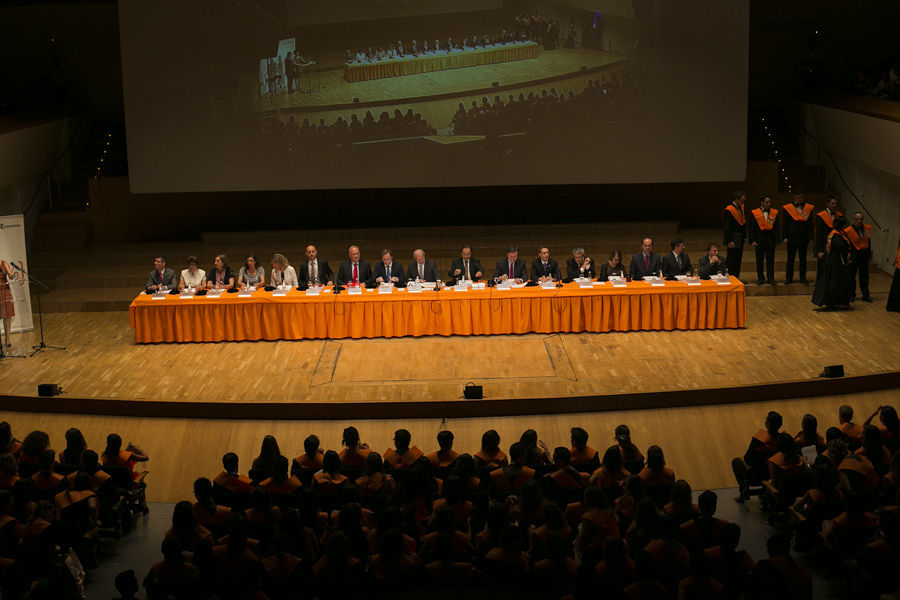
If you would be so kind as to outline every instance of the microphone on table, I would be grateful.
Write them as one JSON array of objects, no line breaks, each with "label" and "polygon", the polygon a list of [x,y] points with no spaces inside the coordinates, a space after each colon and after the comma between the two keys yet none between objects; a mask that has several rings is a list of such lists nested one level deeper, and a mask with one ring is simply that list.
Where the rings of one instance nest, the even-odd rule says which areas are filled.
[{"label": "microphone on table", "polygon": [[11,261],[7,261],[12,267],[19,271],[24,273],[24,270],[15,263],[14,261],[10,260]]}]

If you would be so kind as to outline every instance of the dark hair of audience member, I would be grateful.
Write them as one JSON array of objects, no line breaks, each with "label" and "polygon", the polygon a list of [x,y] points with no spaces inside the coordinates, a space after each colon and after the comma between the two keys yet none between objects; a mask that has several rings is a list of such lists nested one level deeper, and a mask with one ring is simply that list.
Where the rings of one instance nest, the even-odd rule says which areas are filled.
[{"label": "dark hair of audience member", "polygon": [[663,449],[657,445],[651,445],[647,451],[646,465],[651,471],[658,472],[663,472],[666,464],[665,461]]},{"label": "dark hair of audience member", "polygon": [[779,430],[782,426],[783,422],[782,416],[778,412],[774,411],[769,411],[767,415],[766,422],[767,428],[771,431],[775,431]]},{"label": "dark hair of audience member", "polygon": [[70,428],[65,433],[66,447],[60,455],[60,461],[62,464],[75,466],[81,462],[83,453],[88,448],[84,437],[81,431],[76,428]]},{"label": "dark hair of audience member", "polygon": [[276,438],[271,435],[266,435],[262,441],[259,455],[254,460],[251,466],[255,470],[270,470],[274,467],[275,461],[281,454]]},{"label": "dark hair of audience member", "polygon": [[0,453],[5,453],[13,441],[13,437],[10,424],[3,420],[0,424]]},{"label": "dark hair of audience member", "polygon": [[900,419],[896,410],[893,406],[881,406],[880,419],[888,432],[890,432],[894,440],[900,439]]},{"label": "dark hair of audience member", "polygon": [[18,463],[13,455],[9,453],[0,454],[0,474],[6,477],[15,477],[18,473]]},{"label": "dark hair of audience member", "polygon": [[818,426],[817,420],[815,416],[807,413],[803,417],[801,421],[801,429],[805,443],[808,445],[816,444],[818,437],[817,424]]},{"label": "dark hair of audience member", "polygon": [[111,458],[118,458],[121,451],[122,443],[121,437],[118,434],[112,433],[107,436],[106,446],[103,452],[103,456]]},{"label": "dark hair of audience member", "polygon": [[871,425],[865,425],[863,429],[862,450],[873,466],[878,475],[882,476],[888,472],[889,466],[889,460],[885,460],[884,455],[884,447],[881,438],[881,434],[877,426]]},{"label": "dark hair of audience member", "polygon": [[573,427],[570,431],[570,439],[573,447],[580,451],[586,448],[589,437],[588,432],[580,427]]},{"label": "dark hair of audience member", "polygon": [[48,434],[42,431],[36,430],[28,434],[22,442],[22,454],[34,458],[32,459],[37,459],[42,451],[48,448],[50,440]]},{"label": "dark hair of audience member", "polygon": [[405,451],[409,446],[411,442],[411,435],[409,431],[405,429],[399,429],[395,431],[394,437],[394,441],[396,449]]},{"label": "dark hair of audience member", "polygon": [[603,458],[601,462],[602,468],[611,473],[619,473],[623,468],[623,461],[622,454],[618,446],[609,446],[604,453]]},{"label": "dark hair of audience member", "polygon": [[784,458],[787,462],[796,461],[800,456],[800,454],[793,436],[787,433],[781,433],[778,439],[777,445],[776,447],[777,451],[783,454]]},{"label": "dark hair of audience member", "polygon": [[631,438],[630,430],[627,425],[618,425],[615,430],[615,438],[617,442],[622,449],[625,461],[636,460],[642,456],[636,446],[632,443]]},{"label": "dark hair of audience member", "polygon": [[274,463],[272,475],[272,482],[277,485],[281,485],[289,479],[289,469],[290,465],[287,457],[281,455],[276,458]]},{"label": "dark hair of audience member", "polygon": [[364,472],[366,476],[371,476],[377,473],[384,473],[384,465],[383,460],[380,454],[374,451],[369,453],[366,459],[365,468]]},{"label": "dark hair of audience member", "polygon": [[477,472],[475,462],[473,456],[467,453],[463,453],[456,460],[453,469],[453,474],[457,476],[466,485],[472,477],[477,477]]},{"label": "dark hair of audience member", "polygon": [[360,441],[360,436],[358,430],[353,426],[349,426],[343,430],[342,443],[348,448],[352,450],[356,449],[359,445]]},{"label": "dark hair of audience member", "polygon": [[172,527],[178,539],[182,541],[182,548],[186,547],[185,544],[190,538],[193,530],[197,523],[196,519],[193,513],[192,504],[188,501],[181,501],[176,504],[173,510],[172,519]]},{"label": "dark hair of audience member", "polygon": [[830,427],[826,430],[825,439],[827,444],[836,439],[845,439],[846,437],[844,433],[837,427]]},{"label": "dark hair of audience member", "polygon": [[322,470],[330,475],[335,475],[339,473],[341,469],[341,464],[339,454],[333,450],[329,450],[325,452],[323,460],[323,468]]},{"label": "dark hair of audience member", "polygon": [[440,450],[444,452],[452,448],[454,437],[453,433],[449,430],[441,430],[437,435],[437,440]]},{"label": "dark hair of audience member", "polygon": [[320,444],[320,439],[315,435],[313,434],[304,439],[304,450],[306,454],[309,458],[315,458],[318,452]]},{"label": "dark hair of audience member", "polygon": [[499,451],[500,437],[498,433],[492,429],[487,431],[482,435],[481,446],[481,450],[487,453],[494,453]]}]

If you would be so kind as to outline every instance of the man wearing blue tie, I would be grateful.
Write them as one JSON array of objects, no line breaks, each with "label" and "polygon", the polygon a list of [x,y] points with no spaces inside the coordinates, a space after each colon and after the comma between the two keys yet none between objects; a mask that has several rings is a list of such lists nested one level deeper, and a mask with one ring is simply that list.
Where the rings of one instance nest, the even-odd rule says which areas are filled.
[{"label": "man wearing blue tie", "polygon": [[555,259],[550,258],[550,252],[548,247],[542,247],[539,251],[539,256],[532,264],[530,276],[531,281],[537,282],[558,281],[562,278],[558,263]]},{"label": "man wearing blue tie", "polygon": [[404,283],[404,272],[401,264],[397,262],[393,262],[392,252],[388,249],[384,249],[381,253],[382,262],[376,265],[374,269],[374,276],[376,283],[393,283],[402,287]]}]

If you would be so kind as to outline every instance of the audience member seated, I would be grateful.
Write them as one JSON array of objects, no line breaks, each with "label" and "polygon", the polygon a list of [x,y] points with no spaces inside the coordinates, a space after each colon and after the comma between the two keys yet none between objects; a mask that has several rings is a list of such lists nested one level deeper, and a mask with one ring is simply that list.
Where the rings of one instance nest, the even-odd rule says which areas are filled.
[{"label": "audience member seated", "polygon": [[448,430],[444,430],[437,433],[438,450],[427,455],[428,460],[430,461],[433,469],[445,469],[450,467],[460,455],[452,449],[454,437],[452,432]]},{"label": "audience member seated", "polygon": [[820,435],[817,430],[817,420],[815,416],[810,414],[805,414],[802,419],[801,424],[801,430],[794,438],[797,446],[801,449],[808,446],[815,446],[817,454],[821,454],[826,448],[826,443],[825,438]]},{"label": "audience member seated", "polygon": [[270,435],[266,435],[262,441],[259,455],[252,461],[250,471],[248,475],[253,482],[258,482],[264,479],[271,477],[277,459],[281,454],[276,438]]},{"label": "audience member seated", "polygon": [[8,453],[17,458],[22,448],[22,443],[14,437],[9,423],[4,421],[0,423],[0,454],[4,454]]},{"label": "audience member seated", "polygon": [[571,446],[570,453],[572,466],[576,469],[591,473],[600,466],[599,452],[588,445],[589,436],[586,430],[580,427],[573,427],[570,431],[570,436]]},{"label": "audience member seated", "polygon": [[553,453],[553,460],[556,470],[543,476],[542,481],[546,488],[550,489],[569,490],[580,490],[586,487],[590,476],[586,473],[578,471],[571,466],[571,455],[569,449],[564,447],[556,447]]},{"label": "audience member seated", "polygon": [[0,490],[12,490],[17,481],[19,481],[18,470],[18,463],[14,455],[10,453],[0,454]]},{"label": "audience member seated", "polygon": [[320,446],[320,439],[314,434],[308,436],[304,441],[304,453],[293,460],[292,467],[292,474],[297,474],[305,472],[312,474],[321,469],[323,464],[324,451]]},{"label": "audience member seated", "polygon": [[192,506],[192,512],[197,523],[209,530],[217,537],[224,535],[226,525],[232,509],[226,506],[218,505],[214,499],[212,482],[206,478],[198,478],[194,483],[194,494],[196,501]]},{"label": "audience member seated", "polygon": [[499,492],[513,492],[521,490],[525,483],[534,478],[536,471],[525,464],[527,453],[527,448],[522,442],[516,442],[510,447],[509,456],[511,460],[510,464],[491,471],[490,476],[494,489]]},{"label": "audience member seated", "polygon": [[900,447],[900,419],[895,408],[891,406],[879,406],[876,410],[863,424],[868,426],[877,414],[882,424],[878,426],[879,431],[883,441],[887,447],[891,452],[896,452]]},{"label": "audience member seated", "polygon": [[476,452],[474,456],[477,466],[492,468],[492,469],[506,466],[508,463],[507,455],[499,448],[500,440],[499,434],[494,430],[489,430],[483,433],[480,450]]},{"label": "audience member seated", "polygon": [[768,558],[758,561],[753,572],[768,575],[770,587],[769,592],[778,589],[786,590],[785,597],[801,600],[813,600],[812,573],[804,567],[800,566],[790,554],[790,537],[783,534],[775,534],[768,539],[767,546]]},{"label": "audience member seated", "polygon": [[276,497],[289,496],[298,490],[302,487],[302,483],[298,477],[289,474],[289,463],[287,457],[283,456],[278,456],[275,460],[272,476],[259,482],[259,486],[267,491],[271,496]]},{"label": "audience member seated", "polygon": [[[163,560],[154,564],[150,569],[143,581],[143,585],[148,594],[148,598],[173,598],[177,600],[199,597],[201,589],[200,584],[199,570],[185,558],[181,544],[177,539],[168,537],[163,540],[161,548],[163,556]],[[136,584],[134,590],[135,594],[137,590]]]},{"label": "audience member seated", "polygon": [[615,430],[615,438],[619,449],[622,455],[623,465],[626,469],[633,474],[637,474],[644,468],[644,458],[637,446],[632,443],[631,438],[630,430],[627,425],[618,425]]},{"label": "audience member seated", "polygon": [[44,431],[35,430],[28,434],[23,441],[21,450],[18,459],[18,472],[20,477],[29,477],[38,470],[39,457],[43,451],[49,448],[49,437]]},{"label": "audience member seated", "polygon": [[348,481],[348,477],[340,473],[341,467],[340,458],[337,452],[330,450],[324,454],[322,469],[313,476],[313,489],[318,492],[333,493],[339,491]]},{"label": "audience member seated", "polygon": [[364,474],[356,479],[355,483],[361,496],[382,495],[389,495],[394,491],[396,484],[393,477],[385,473],[384,468],[384,464],[380,454],[376,452],[370,452],[366,459]]},{"label": "audience member seated", "polygon": [[711,573],[724,587],[724,598],[738,598],[744,589],[746,581],[756,564],[746,551],[737,549],[740,542],[741,527],[734,523],[728,523],[722,528],[719,544],[708,548],[704,551],[708,558]]},{"label": "audience member seated", "polygon": [[743,458],[735,458],[732,462],[732,468],[739,487],[739,494],[737,501],[742,503],[749,498],[751,485],[759,485],[768,474],[767,462],[769,458],[775,454],[783,419],[780,414],[770,410],[765,421],[765,428],[758,430],[753,437]]},{"label": "audience member seated", "polygon": [[699,513],[699,509],[698,505],[692,502],[692,491],[689,483],[685,480],[681,479],[676,481],[672,489],[671,501],[662,508],[668,516],[679,525],[696,517]]},{"label": "audience member seated", "polygon": [[228,452],[222,457],[223,471],[216,476],[213,480],[214,485],[232,494],[249,495],[253,488],[253,482],[249,477],[239,474],[239,460],[238,455],[232,452]]},{"label": "audience member seated", "polygon": [[339,454],[340,461],[343,468],[352,469],[361,469],[366,465],[366,461],[370,451],[367,445],[360,442],[360,438],[358,430],[354,426],[350,426],[344,429],[342,441],[344,447]]},{"label": "audience member seated", "polygon": [[532,429],[528,429],[521,434],[520,442],[525,445],[526,451],[526,456],[525,463],[533,467],[538,467],[544,465],[552,465],[552,460],[548,448],[544,442],[539,439],[536,431]]},{"label": "audience member seated", "polygon": [[851,450],[855,450],[861,444],[863,429],[862,425],[853,422],[853,418],[854,412],[852,407],[848,405],[842,405],[839,409],[839,429],[848,439]]},{"label": "audience member seated", "polygon": [[39,470],[31,476],[31,477],[38,499],[52,499],[64,484],[64,477],[54,471],[56,454],[52,449],[47,449],[42,452],[39,459]]},{"label": "audience member seated", "polygon": [[87,444],[81,431],[76,428],[70,428],[65,432],[66,444],[66,448],[59,454],[58,461],[61,468],[67,471],[73,471],[83,467],[82,458],[83,453],[87,450]]},{"label": "audience member seated", "polygon": [[149,461],[149,456],[141,449],[130,441],[125,450],[121,450],[122,442],[121,437],[116,434],[108,434],[106,447],[101,457],[101,463],[105,466],[121,466],[128,467],[131,472],[134,479],[138,479],[138,475],[134,470],[135,464]]},{"label": "audience member seated", "polygon": [[602,489],[604,494],[608,496],[613,500],[619,497],[622,492],[622,486],[630,474],[623,466],[622,452],[619,446],[610,446],[605,452],[600,467],[591,474],[590,479],[590,483],[596,485]]},{"label": "audience member seated", "polygon": [[384,462],[394,469],[403,469],[408,468],[415,464],[418,459],[425,454],[415,445],[410,446],[411,440],[411,434],[405,429],[400,429],[395,432],[394,439],[395,448],[390,448],[385,451],[384,456]]},{"label": "audience member seated", "polygon": [[165,534],[166,539],[173,539],[178,542],[180,551],[195,553],[203,546],[210,547],[215,543],[212,533],[205,527],[198,523],[191,503],[187,501],[181,501],[175,505],[172,518],[172,526]]},{"label": "audience member seated", "polygon": [[700,514],[681,524],[685,544],[691,552],[703,550],[720,544],[724,530],[729,522],[714,517],[717,507],[717,494],[710,490],[706,490],[699,495],[697,506]]}]

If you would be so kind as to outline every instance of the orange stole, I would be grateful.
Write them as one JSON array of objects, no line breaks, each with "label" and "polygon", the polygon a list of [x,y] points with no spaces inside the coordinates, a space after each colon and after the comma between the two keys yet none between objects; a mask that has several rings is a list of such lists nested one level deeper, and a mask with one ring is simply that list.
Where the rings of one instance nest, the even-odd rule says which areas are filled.
[{"label": "orange stole", "polygon": [[852,226],[848,226],[843,230],[846,235],[846,237],[857,250],[861,250],[868,249],[870,244],[870,237],[871,225],[863,224],[863,236],[858,235],[854,227]]},{"label": "orange stole", "polygon": [[834,230],[834,229],[828,234],[827,239],[830,241],[832,237],[836,234],[837,234],[844,238],[849,244],[850,242],[848,238],[843,231]]},{"label": "orange stole", "polygon": [[[775,221],[775,217],[774,216],[770,222],[768,216],[762,212],[763,211],[759,208],[751,210],[751,212],[755,218],[759,226],[760,230],[767,231],[773,229]],[[773,213],[772,209],[770,209],[769,214]]]},{"label": "orange stole", "polygon": [[900,242],[898,242],[898,249],[894,265],[896,269],[900,269]]},{"label": "orange stole", "polygon": [[792,203],[791,203],[781,206],[794,220],[803,222],[807,221],[814,208],[813,204],[804,204],[802,211],[798,211],[796,206]]},{"label": "orange stole", "polygon": [[833,217],[827,210],[823,210],[816,214],[820,217],[827,227],[832,228],[833,226],[833,220],[835,216],[840,216],[843,214],[838,211],[836,211]]},{"label": "orange stole", "polygon": [[744,226],[746,222],[743,210],[739,211],[734,204],[731,204],[725,208],[735,219],[739,225]]}]

